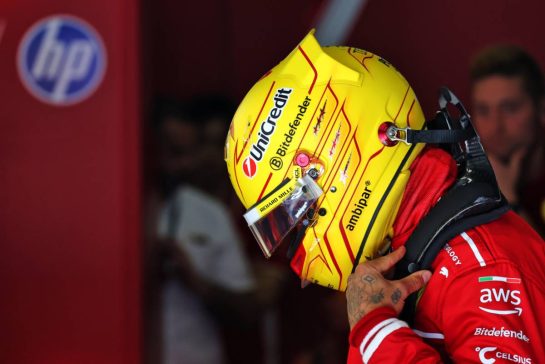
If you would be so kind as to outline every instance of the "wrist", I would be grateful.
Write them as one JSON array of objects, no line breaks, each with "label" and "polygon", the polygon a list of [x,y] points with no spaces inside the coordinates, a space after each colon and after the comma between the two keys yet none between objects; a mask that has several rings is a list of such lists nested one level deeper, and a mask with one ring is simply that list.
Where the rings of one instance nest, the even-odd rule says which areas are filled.
[{"label": "wrist", "polygon": [[349,338],[349,342],[351,346],[358,348],[367,334],[375,327],[382,322],[389,319],[397,317],[397,312],[391,307],[387,306],[383,306],[372,310],[358,321],[351,330]]}]

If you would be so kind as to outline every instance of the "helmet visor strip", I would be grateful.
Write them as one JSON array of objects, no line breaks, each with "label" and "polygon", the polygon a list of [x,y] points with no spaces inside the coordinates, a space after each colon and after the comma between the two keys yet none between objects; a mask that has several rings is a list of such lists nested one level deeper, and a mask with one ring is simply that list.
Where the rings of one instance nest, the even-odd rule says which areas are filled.
[{"label": "helmet visor strip", "polygon": [[307,175],[296,180],[289,179],[281,184],[273,191],[266,196],[244,214],[244,216],[250,228],[265,256],[269,258],[290,231],[297,226],[306,213],[322,194],[322,190],[310,176]]}]

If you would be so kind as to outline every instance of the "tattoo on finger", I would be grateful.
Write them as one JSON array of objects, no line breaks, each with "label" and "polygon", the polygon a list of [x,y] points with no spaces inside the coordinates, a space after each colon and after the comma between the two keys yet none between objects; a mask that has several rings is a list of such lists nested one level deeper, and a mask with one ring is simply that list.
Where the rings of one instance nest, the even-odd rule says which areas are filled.
[{"label": "tattoo on finger", "polygon": [[371,303],[376,304],[380,303],[384,298],[384,293],[382,288],[381,287],[380,291],[372,294],[369,299]]},{"label": "tattoo on finger", "polygon": [[392,293],[391,298],[393,304],[397,304],[400,301],[401,297],[401,292],[399,288],[398,288]]}]

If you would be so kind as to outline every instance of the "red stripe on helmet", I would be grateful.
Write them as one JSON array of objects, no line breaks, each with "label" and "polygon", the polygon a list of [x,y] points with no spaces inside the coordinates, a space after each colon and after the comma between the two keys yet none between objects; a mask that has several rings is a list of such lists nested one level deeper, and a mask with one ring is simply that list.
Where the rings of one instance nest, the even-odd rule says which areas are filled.
[{"label": "red stripe on helmet", "polygon": [[328,235],[324,234],[324,240],[326,243],[327,248],[331,258],[339,275],[339,282],[338,287],[340,287],[342,280],[343,275],[341,270],[334,255],[330,244],[327,238],[327,236]]},{"label": "red stripe on helmet", "polygon": [[410,127],[410,122],[409,118],[412,110],[415,103],[415,99],[413,99],[412,103],[408,112],[407,115],[406,119],[406,123],[407,127]]},{"label": "red stripe on helmet", "polygon": [[[356,167],[356,171],[359,166],[361,162],[361,153],[357,143],[357,140],[355,138],[355,133],[353,137],[353,138],[358,156],[358,163]],[[340,200],[335,211],[333,216],[336,216],[337,213],[344,200],[349,189],[348,187],[347,187]],[[355,259],[353,253],[349,245],[348,240],[343,241],[347,247],[347,249],[352,260],[352,263]],[[330,228],[333,221],[333,219],[332,219],[329,224],[325,231],[324,235],[326,235]],[[343,213],[343,217],[346,210],[346,208],[344,212]],[[351,197],[352,198],[354,194],[354,192]],[[360,177],[360,182],[361,180],[361,175]]]},{"label": "red stripe on helmet", "polygon": [[[305,273],[305,277],[308,277],[310,268],[313,262],[318,259],[321,260],[329,271],[331,274],[331,268],[328,263],[325,257],[321,244],[318,243],[317,245],[320,251],[320,254],[315,257],[308,263],[306,272]],[[315,232],[313,227],[313,232],[316,239],[317,239],[316,233]]]},{"label": "red stripe on helmet", "polygon": [[[335,117],[335,119],[333,122],[331,126],[331,129],[325,131],[323,137],[325,138],[323,142],[320,150],[318,153],[318,155],[322,155],[324,149],[328,141],[329,136],[333,133],[334,128],[341,113],[340,109],[339,111]],[[341,104],[341,110],[344,105],[344,103],[346,99],[344,99],[343,102],[342,106]],[[320,140],[320,144],[321,142],[323,140]],[[329,124],[328,122],[328,126],[329,128]]]},{"label": "red stripe on helmet", "polygon": [[[339,154],[340,156],[342,152],[342,158],[337,158],[333,165],[330,172],[327,176],[325,180],[324,186],[324,190],[330,187],[333,183],[334,177],[340,169],[345,156],[349,148],[344,149],[349,143],[352,125],[344,109],[344,101],[340,111],[344,116],[347,123],[348,123],[349,129],[346,135],[346,137],[340,149]],[[353,137],[356,135],[354,133]],[[329,186],[328,184],[329,181]]]},{"label": "red stripe on helmet", "polygon": [[268,177],[263,187],[261,192],[256,201],[256,202],[260,201],[263,196],[266,189],[272,177],[272,172],[270,172]]},{"label": "red stripe on helmet", "polygon": [[258,81],[259,81],[265,78],[271,74],[272,72],[272,70],[270,70],[264,74]]},{"label": "red stripe on helmet", "polygon": [[355,48],[351,47],[347,49],[350,56],[351,56],[359,63],[365,68],[368,73],[372,73],[370,71],[365,64],[365,60],[370,59],[371,59],[376,55],[372,54],[371,56],[364,57],[361,61],[350,51]]},{"label": "red stripe on helmet", "polygon": [[[244,205],[246,204],[243,192],[239,182],[238,177],[237,171],[238,169],[236,163],[233,169],[235,177],[236,184],[238,188],[239,192],[239,194],[241,197],[243,201],[242,201]],[[237,151],[238,145],[238,140],[237,139],[235,146],[235,151],[234,149],[235,156]]]},{"label": "red stripe on helmet", "polygon": [[398,111],[393,121],[395,122],[397,120],[397,116],[398,117],[401,110],[405,102],[408,92],[410,88],[410,86],[408,86],[403,99],[400,106]]},{"label": "red stripe on helmet", "polygon": [[[317,155],[318,148],[320,148],[320,144],[322,143],[323,138],[327,136],[328,135],[327,131],[329,127],[331,122],[335,116],[339,103],[339,100],[337,96],[331,87],[329,81],[325,89],[329,89],[332,95],[335,99],[335,106],[327,123],[322,134],[314,152],[314,155]],[[325,141],[324,144],[325,146]]]},{"label": "red stripe on helmet", "polygon": [[344,228],[342,225],[342,219],[340,219],[339,222],[339,229],[340,229],[343,240],[344,243],[347,250],[352,263],[353,264],[355,260],[355,257],[351,247],[347,236]]},{"label": "red stripe on helmet", "polygon": [[305,58],[311,67],[314,73],[314,77],[310,87],[308,93],[311,94],[314,86],[316,82],[318,73],[314,65],[301,46],[298,46],[299,52],[300,50],[302,54]]}]

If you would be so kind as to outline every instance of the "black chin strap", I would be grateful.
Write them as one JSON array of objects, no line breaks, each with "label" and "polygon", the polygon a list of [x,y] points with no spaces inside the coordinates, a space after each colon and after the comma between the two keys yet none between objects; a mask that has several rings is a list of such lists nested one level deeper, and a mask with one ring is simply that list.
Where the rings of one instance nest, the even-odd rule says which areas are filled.
[{"label": "black chin strap", "polygon": [[459,143],[469,139],[476,135],[474,129],[462,130],[415,130],[408,128],[398,128],[393,125],[387,131],[389,139],[393,141],[401,141],[407,144],[421,143],[434,144],[446,144]]},{"label": "black chin strap", "polygon": [[[477,135],[470,121],[470,117],[466,110],[457,97],[446,87],[441,87],[440,92],[439,101],[440,111],[438,111],[435,119],[428,123],[428,129],[420,130],[408,128],[398,128],[393,124],[389,126],[386,132],[388,138],[392,141],[400,141],[409,144],[419,143],[436,144],[459,144],[472,139]],[[460,111],[461,116],[455,123],[446,109],[448,104],[454,105]]]}]

